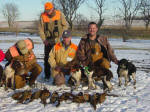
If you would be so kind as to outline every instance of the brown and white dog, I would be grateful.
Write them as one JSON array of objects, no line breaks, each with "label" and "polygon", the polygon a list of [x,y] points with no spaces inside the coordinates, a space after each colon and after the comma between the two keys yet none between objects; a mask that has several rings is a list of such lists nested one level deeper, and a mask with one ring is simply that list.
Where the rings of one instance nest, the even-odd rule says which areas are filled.
[{"label": "brown and white dog", "polygon": [[5,88],[8,89],[9,78],[11,81],[11,88],[14,89],[15,89],[15,75],[17,72],[19,76],[20,75],[25,74],[24,66],[22,62],[16,61],[13,62],[7,65],[6,66],[4,70],[5,84]]},{"label": "brown and white dog", "polygon": [[75,80],[75,84],[76,88],[80,86],[81,74],[81,70],[80,69],[77,71],[72,71],[71,74],[71,79],[74,80]]},{"label": "brown and white dog", "polygon": [[[108,88],[110,90],[112,90],[113,86],[110,81],[113,77],[113,76],[112,72],[108,69],[103,67],[100,65],[102,61],[101,59],[97,60],[96,63],[92,64],[94,63],[89,63],[89,73],[86,73],[85,70],[82,69],[84,68],[80,66],[79,65],[79,61],[77,59],[77,58],[72,61],[66,64],[68,65],[65,66],[70,67],[71,67],[71,69],[75,70],[71,72],[72,75],[71,76],[69,80],[68,79],[68,84],[72,86],[73,84],[73,86],[77,85],[78,86],[80,85],[80,81],[84,82],[82,81],[87,82],[88,80],[88,88],[91,89],[96,89],[96,84],[95,86],[94,79],[95,81],[102,80],[104,86],[104,90],[106,90]],[[81,76],[82,74],[82,78],[81,80]],[[81,72],[82,70],[84,71],[82,72]]]},{"label": "brown and white dog", "polygon": [[9,79],[11,79],[11,86],[13,90],[14,88],[14,79],[15,71],[11,66],[11,64],[9,64],[9,65],[5,67],[4,71],[5,79],[5,89],[8,89],[8,85],[9,81],[8,83]]},{"label": "brown and white dog", "polygon": [[81,67],[79,65],[75,65],[71,67],[70,73],[71,75],[69,80],[68,83],[69,84],[72,86],[75,86],[77,89],[80,85],[81,77],[81,69],[80,71]]},{"label": "brown and white dog", "polygon": [[102,80],[103,84],[103,89],[106,90],[108,89],[110,92],[112,90],[113,86],[110,81],[112,81],[110,80],[114,77],[113,76],[112,72],[108,69],[98,66],[89,66],[89,71],[93,71],[93,76],[92,76],[95,81]]}]

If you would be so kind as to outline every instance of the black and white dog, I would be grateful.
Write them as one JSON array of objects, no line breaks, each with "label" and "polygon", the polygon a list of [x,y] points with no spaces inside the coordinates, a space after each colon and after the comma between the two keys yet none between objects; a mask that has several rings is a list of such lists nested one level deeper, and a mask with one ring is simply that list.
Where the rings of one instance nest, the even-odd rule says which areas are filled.
[{"label": "black and white dog", "polygon": [[124,77],[125,79],[125,86],[127,86],[128,82],[132,79],[130,77],[131,75],[134,81],[134,86],[136,84],[136,80],[135,76],[136,72],[136,68],[134,64],[125,59],[121,59],[118,64],[118,66],[117,70],[119,82],[119,86],[121,86],[122,82],[121,84],[121,77]]}]

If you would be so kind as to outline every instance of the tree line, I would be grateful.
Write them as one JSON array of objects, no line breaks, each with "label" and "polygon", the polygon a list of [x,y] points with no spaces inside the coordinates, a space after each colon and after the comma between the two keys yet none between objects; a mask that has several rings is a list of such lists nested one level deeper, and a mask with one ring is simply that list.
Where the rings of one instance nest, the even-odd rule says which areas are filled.
[{"label": "tree line", "polygon": [[[123,20],[124,22],[123,26],[126,32],[128,32],[131,28],[133,21],[133,20],[137,19],[136,17],[138,16],[138,19],[143,20],[144,24],[145,22],[145,27],[147,31],[150,23],[150,0],[119,0],[120,6],[121,7],[117,7],[119,10],[118,14],[116,15],[115,16]],[[75,24],[81,26],[87,25],[89,21],[86,17],[81,14],[77,12],[80,7],[82,7],[83,3],[84,3],[90,0],[52,0],[52,1],[55,5],[55,7],[63,12],[66,17],[66,19],[68,22],[71,30],[73,30]],[[14,3],[6,3],[3,7],[1,11],[2,11],[2,15],[4,16],[7,21],[10,28],[13,27],[16,20],[19,16],[19,10],[18,6]],[[107,9],[106,7],[105,9],[106,3],[107,0],[93,0],[94,6],[90,4],[88,4],[89,7],[97,13],[94,14],[98,16],[98,20],[97,22],[99,30],[103,24],[105,20],[104,14]]]}]

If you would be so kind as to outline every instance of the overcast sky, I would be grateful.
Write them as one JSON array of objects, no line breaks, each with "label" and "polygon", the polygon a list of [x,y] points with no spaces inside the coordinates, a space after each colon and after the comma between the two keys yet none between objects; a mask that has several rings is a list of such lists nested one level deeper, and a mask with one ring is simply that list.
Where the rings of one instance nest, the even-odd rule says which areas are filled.
[{"label": "overcast sky", "polygon": [[[16,4],[18,7],[20,14],[19,18],[17,19],[21,21],[23,20],[28,21],[35,20],[37,19],[39,14],[44,10],[44,2],[47,1],[51,1],[49,0],[0,0],[0,10],[2,10],[2,8],[4,5],[4,4],[8,3],[12,3],[12,2]],[[91,19],[95,20],[94,19],[98,18],[98,16],[96,12],[90,8],[88,4],[89,4],[94,7],[95,7],[93,1],[94,0],[88,0],[88,3],[87,1],[83,4],[81,6],[78,11],[78,12],[82,14],[86,17],[90,19]],[[106,0],[105,7],[105,16],[108,20],[109,19],[113,17],[111,16],[115,14],[118,7],[118,1],[120,0]],[[3,21],[4,19],[2,15],[2,13],[0,13],[0,21]]]}]

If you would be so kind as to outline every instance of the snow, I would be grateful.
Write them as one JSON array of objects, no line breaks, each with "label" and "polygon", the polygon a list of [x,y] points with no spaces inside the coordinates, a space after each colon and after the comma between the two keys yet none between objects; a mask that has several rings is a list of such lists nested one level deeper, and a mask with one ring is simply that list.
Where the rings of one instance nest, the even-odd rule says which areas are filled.
[{"label": "snow", "polygon": [[[150,47],[150,40],[129,40],[123,43],[121,39],[109,39],[110,43],[115,50],[115,53],[119,60],[120,59],[125,58],[131,61],[135,64],[137,68],[136,79],[137,80],[136,89],[133,87],[133,82],[131,82],[126,88],[123,84],[121,87],[118,87],[118,77],[116,71],[118,66],[113,63],[111,63],[111,70],[113,73],[114,77],[111,82],[112,82],[114,88],[113,89],[110,93],[116,94],[120,96],[118,97],[107,96],[107,97],[104,103],[100,104],[97,105],[97,112],[148,112],[150,109],[150,105],[149,107],[150,101]],[[57,112],[55,111],[62,112],[77,112],[75,111],[82,112],[90,112],[94,111],[93,107],[88,103],[79,104],[68,102],[62,102],[60,106],[58,107],[53,106],[55,105],[49,104],[44,107],[44,105],[40,103],[39,99],[27,104],[17,104],[16,101],[11,98],[11,95],[15,92],[9,88],[6,92],[2,86],[0,89],[0,112],[42,112]],[[34,51],[38,59],[38,63],[43,67],[44,67],[43,62],[43,56],[44,51],[43,50],[44,48],[41,40],[39,36],[36,35],[20,34],[17,36],[13,34],[0,34],[0,48],[4,51],[5,51],[18,40],[26,38],[32,38],[35,44]],[[52,85],[52,79],[48,82],[44,82],[43,78],[44,76],[44,72],[42,72],[38,78],[36,82],[37,83],[37,87],[41,89],[45,87],[51,92],[56,91],[60,94],[65,91],[70,91],[70,87],[68,87],[64,85],[60,87],[55,87],[57,86]],[[96,82],[97,88],[98,89],[89,91],[83,90],[83,88],[79,88],[79,89],[72,92],[76,94],[80,91],[81,91],[92,94],[97,92],[102,93],[103,91],[100,86],[102,85],[102,81]],[[73,38],[72,41],[77,44],[79,43],[80,39],[78,38]],[[0,63],[4,68],[6,61],[4,61]],[[15,91],[20,91],[26,89],[26,86],[25,88]]]}]

